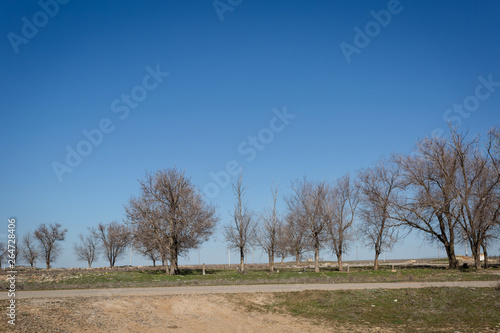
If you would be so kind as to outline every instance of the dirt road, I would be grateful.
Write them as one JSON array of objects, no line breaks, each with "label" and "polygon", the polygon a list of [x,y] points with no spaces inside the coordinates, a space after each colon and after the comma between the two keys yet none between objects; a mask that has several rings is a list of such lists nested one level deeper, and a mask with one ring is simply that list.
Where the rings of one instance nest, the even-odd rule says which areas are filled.
[{"label": "dirt road", "polygon": [[[413,288],[436,287],[493,287],[497,285],[498,281],[458,281],[454,282],[410,282],[388,283],[357,283],[335,284],[283,284],[249,285],[213,286],[160,287],[148,288],[124,288],[102,289],[57,290],[43,291],[19,291],[15,294],[17,299],[36,298],[88,297],[117,296],[150,296],[173,295],[200,294],[239,293],[250,293],[263,292],[267,293],[276,292],[284,292],[314,290],[344,290],[367,289],[394,289]],[[0,299],[7,299],[7,293],[2,293]]]}]

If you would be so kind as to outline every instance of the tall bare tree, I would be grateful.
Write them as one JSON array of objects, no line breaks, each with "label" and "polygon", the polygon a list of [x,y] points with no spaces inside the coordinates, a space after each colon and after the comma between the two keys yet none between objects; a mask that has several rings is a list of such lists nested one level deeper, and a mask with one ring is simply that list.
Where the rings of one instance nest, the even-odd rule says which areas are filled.
[{"label": "tall bare tree", "polygon": [[128,227],[115,221],[114,221],[107,224],[99,223],[97,227],[89,229],[91,233],[92,237],[99,240],[101,250],[110,264],[110,267],[114,267],[117,260],[124,256],[126,250],[130,244],[131,240],[131,234]]},{"label": "tall bare tree", "polygon": [[240,268],[239,266],[240,273],[245,273],[245,254],[254,243],[255,239],[254,240],[256,224],[254,220],[254,214],[250,210],[244,200],[246,189],[243,185],[242,173],[240,173],[237,183],[233,185],[233,193],[236,199],[233,215],[232,213],[233,222],[224,228],[224,236],[226,241],[231,249],[237,249],[240,254]]},{"label": "tall bare tree", "polygon": [[[137,198],[132,198],[126,208],[129,223],[134,227],[134,232],[147,231],[152,237],[152,246],[156,247],[162,259],[167,263],[166,268],[167,274],[179,274],[178,257],[187,254],[189,250],[198,248],[201,243],[207,240],[212,234],[219,219],[216,215],[214,206],[207,204],[200,193],[182,171],[173,168],[171,169],[159,170],[154,173],[147,173],[144,180],[140,181],[141,189],[141,195]],[[169,268],[166,259],[171,263]]]},{"label": "tall bare tree", "polygon": [[374,266],[374,270],[378,270],[378,260],[379,256],[382,252],[391,249],[398,239],[398,229],[394,225],[394,221],[390,219],[391,202],[394,202],[398,190],[401,188],[399,167],[386,160],[381,160],[372,168],[364,170],[359,173],[360,203],[360,225],[359,230],[367,245],[374,248],[375,253]]},{"label": "tall bare tree", "polygon": [[462,207],[459,213],[459,223],[470,246],[476,269],[481,267],[480,256],[480,252],[482,245],[485,249],[486,242],[491,236],[500,216],[500,174],[495,167],[495,162],[487,151],[492,144],[490,141],[484,149],[478,137],[469,140],[466,134],[460,133],[452,128],[450,143],[454,150],[458,160],[459,170],[457,185],[457,192],[460,198]]},{"label": "tall bare tree", "polygon": [[36,261],[40,255],[40,250],[36,243],[36,240],[32,232],[28,232],[21,238],[21,250],[20,254],[21,258],[29,264],[32,269],[36,267]]},{"label": "tall bare tree", "polygon": [[277,196],[278,190],[276,186],[272,186],[271,190],[272,194],[272,198],[271,207],[266,209],[263,213],[260,218],[261,223],[256,230],[256,243],[267,253],[269,260],[269,270],[272,274],[274,270],[274,258],[279,248],[280,234],[282,230],[282,222],[278,214],[276,205],[277,203]]},{"label": "tall bare tree", "polygon": [[63,229],[61,224],[57,223],[48,225],[42,224],[35,230],[34,235],[39,241],[41,246],[42,254],[46,264],[46,268],[49,269],[52,262],[54,262],[61,253],[61,249],[58,242],[64,241],[67,229]]},{"label": "tall bare tree", "polygon": [[286,201],[288,208],[288,220],[293,220],[302,227],[309,239],[311,246],[314,250],[315,266],[315,272],[319,272],[319,252],[326,238],[325,234],[327,227],[327,222],[323,213],[327,192],[327,187],[325,182],[314,183],[305,179],[292,181],[292,193],[286,197]]},{"label": "tall bare tree", "polygon": [[96,234],[91,232],[91,233],[85,236],[82,234],[79,235],[79,239],[77,243],[75,243],[73,249],[78,261],[86,261],[90,269],[93,262],[97,259],[99,254],[98,247],[98,239]]},{"label": "tall bare tree", "polygon": [[342,262],[342,255],[346,252],[348,243],[352,234],[352,228],[356,215],[356,211],[359,201],[359,189],[352,183],[349,173],[335,182],[333,186],[327,187],[323,211],[324,216],[327,226],[327,230],[333,251],[337,257],[339,271],[343,271]]},{"label": "tall bare tree", "polygon": [[422,231],[430,241],[439,242],[444,246],[447,255],[450,268],[456,268],[458,264],[455,253],[455,238],[456,228],[459,221],[458,217],[462,206],[460,198],[457,192],[457,176],[459,168],[459,162],[455,152],[445,137],[429,137],[419,141],[410,155],[395,155],[394,160],[398,165],[401,171],[404,194],[394,203],[395,213],[392,217],[414,230]]}]

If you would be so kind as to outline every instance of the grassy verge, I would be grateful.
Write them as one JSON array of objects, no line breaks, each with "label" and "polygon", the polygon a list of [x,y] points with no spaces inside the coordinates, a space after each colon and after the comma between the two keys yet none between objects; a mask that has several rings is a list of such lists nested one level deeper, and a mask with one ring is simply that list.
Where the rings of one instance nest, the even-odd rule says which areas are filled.
[{"label": "grassy verge", "polygon": [[[206,275],[202,275],[201,270],[191,269],[182,270],[180,275],[172,276],[165,274],[164,270],[156,269],[122,271],[116,270],[69,270],[49,271],[41,270],[34,272],[26,271],[19,274],[17,282],[18,289],[25,290],[67,289],[162,286],[200,285],[268,284],[273,283],[355,283],[378,282],[400,282],[413,281],[417,282],[448,281],[498,280],[500,275],[490,273],[495,272],[499,273],[500,269],[490,270],[448,270],[441,268],[415,267],[400,267],[393,273],[389,267],[382,266],[378,271],[367,268],[351,268],[349,273],[345,272],[340,272],[332,268],[324,268],[318,273],[288,268],[281,268],[279,273],[269,274],[266,270],[260,269],[249,270],[246,274],[239,274],[235,270],[223,269],[206,270]],[[2,281],[0,288],[5,290],[7,283]]]},{"label": "grassy verge", "polygon": [[342,326],[364,326],[368,328],[380,327],[382,331],[389,330],[408,332],[429,332],[442,331],[451,332],[462,331],[471,332],[500,331],[500,288],[425,288],[419,289],[384,290],[336,291],[312,291],[268,294],[256,296],[240,295],[227,295],[229,299],[250,311],[258,311],[274,313],[285,313],[331,327]]}]

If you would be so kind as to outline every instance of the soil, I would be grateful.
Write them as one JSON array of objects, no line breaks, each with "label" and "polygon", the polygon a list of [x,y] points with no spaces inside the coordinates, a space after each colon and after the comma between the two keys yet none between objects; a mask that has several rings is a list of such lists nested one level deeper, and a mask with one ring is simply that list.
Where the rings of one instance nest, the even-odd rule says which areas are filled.
[{"label": "soil", "polygon": [[[330,327],[285,315],[267,314],[256,312],[248,312],[224,295],[203,295],[131,296],[77,297],[53,298],[38,298],[18,300],[16,326],[14,327],[3,320],[0,324],[0,332],[154,332],[221,332],[277,332],[281,333],[288,332],[353,332],[379,331],[381,328],[372,328],[352,326],[346,327]],[[265,294],[243,294],[253,301],[257,301]]]}]

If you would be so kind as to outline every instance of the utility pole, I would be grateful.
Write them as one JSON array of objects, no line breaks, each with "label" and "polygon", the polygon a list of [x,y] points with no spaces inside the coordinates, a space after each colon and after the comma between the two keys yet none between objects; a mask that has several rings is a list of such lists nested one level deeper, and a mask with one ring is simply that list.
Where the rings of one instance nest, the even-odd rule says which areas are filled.
[{"label": "utility pole", "polygon": [[201,263],[201,251],[199,248],[199,266]]},{"label": "utility pole", "polygon": [[229,256],[228,263],[228,267],[230,268],[231,267],[230,264],[231,266],[230,255],[230,248],[228,245],[228,258]]}]

